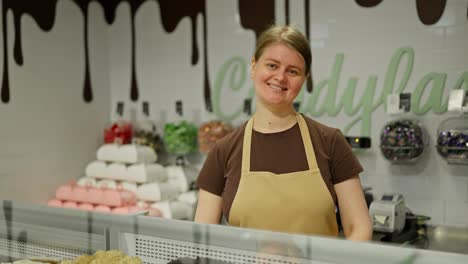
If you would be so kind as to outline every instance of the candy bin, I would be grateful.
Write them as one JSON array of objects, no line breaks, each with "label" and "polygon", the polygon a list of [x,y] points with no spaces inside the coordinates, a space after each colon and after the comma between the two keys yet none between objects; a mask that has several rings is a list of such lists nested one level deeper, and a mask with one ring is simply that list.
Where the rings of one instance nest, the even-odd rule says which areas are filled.
[{"label": "candy bin", "polygon": [[408,119],[401,119],[399,120],[395,120],[388,123],[383,127],[380,137],[380,148],[383,155],[388,161],[399,163],[414,162],[420,157],[424,149],[426,135],[424,130],[420,123],[414,120]]},{"label": "candy bin", "polygon": [[202,153],[207,154],[218,140],[222,138],[233,130],[233,127],[221,121],[210,121],[201,125],[198,130],[198,141],[199,151]]},{"label": "candy bin", "polygon": [[104,143],[109,144],[130,144],[132,140],[133,132],[133,127],[130,122],[123,119],[124,106],[123,102],[117,102],[117,120],[105,128],[103,132]]},{"label": "candy bin", "polygon": [[197,127],[193,124],[187,121],[182,121],[178,123],[169,123],[165,125],[164,132],[164,142],[166,149],[170,154],[181,155],[186,155],[195,152],[197,149]]},{"label": "candy bin", "polygon": [[468,164],[468,114],[464,113],[466,114],[456,117],[451,117],[441,122],[438,128],[437,135],[437,143],[436,147],[438,152],[442,158],[446,160],[450,164]]},{"label": "candy bin", "polygon": [[151,119],[150,114],[149,107],[149,103],[145,101],[142,105],[143,113],[143,118],[136,123],[134,130],[133,143],[140,145],[148,146],[154,149],[159,156],[163,151],[163,143],[162,138],[158,132],[156,125]]}]

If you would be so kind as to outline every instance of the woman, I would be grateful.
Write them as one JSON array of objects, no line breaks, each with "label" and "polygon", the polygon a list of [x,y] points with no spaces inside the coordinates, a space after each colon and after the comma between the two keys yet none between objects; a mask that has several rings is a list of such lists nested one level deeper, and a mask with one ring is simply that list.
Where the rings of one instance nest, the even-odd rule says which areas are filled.
[{"label": "woman", "polygon": [[223,214],[230,225],[251,228],[257,228],[275,231],[330,236],[338,236],[338,231],[335,210],[339,208],[344,234],[347,239],[361,241],[370,240],[372,232],[368,211],[358,175],[362,168],[341,132],[337,129],[328,127],[295,112],[293,102],[310,73],[311,61],[311,53],[309,43],[303,34],[292,26],[273,26],[260,35],[251,64],[251,77],[254,83],[256,96],[256,111],[248,122],[219,141],[210,152],[200,173],[197,182],[200,189],[195,221],[201,223],[219,223]]}]

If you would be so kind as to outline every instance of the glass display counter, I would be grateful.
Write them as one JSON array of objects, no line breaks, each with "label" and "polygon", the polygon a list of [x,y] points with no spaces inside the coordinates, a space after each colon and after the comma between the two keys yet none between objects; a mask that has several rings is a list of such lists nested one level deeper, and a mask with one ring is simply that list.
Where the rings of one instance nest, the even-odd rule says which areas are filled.
[{"label": "glass display counter", "polygon": [[139,257],[143,263],[184,263],[175,260],[213,260],[207,263],[374,263],[468,263],[468,255],[398,247],[375,243],[358,243],[341,239],[280,233],[218,225],[207,225],[184,221],[162,219],[140,215],[122,216],[78,211],[76,210],[24,204],[8,201],[0,201],[3,205],[0,211],[0,256],[17,258],[48,257],[57,259],[72,258],[85,253],[89,254],[98,250],[117,249],[129,255]]}]

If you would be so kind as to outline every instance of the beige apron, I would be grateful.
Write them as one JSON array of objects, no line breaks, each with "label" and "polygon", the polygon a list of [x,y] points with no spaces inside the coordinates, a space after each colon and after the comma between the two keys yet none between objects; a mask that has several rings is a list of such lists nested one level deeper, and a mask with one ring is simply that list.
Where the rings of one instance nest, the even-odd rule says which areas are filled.
[{"label": "beige apron", "polygon": [[[338,230],[334,202],[317,165],[315,155],[308,128],[304,119],[300,114],[296,114],[308,162],[309,170],[280,174],[262,171],[250,171],[250,163],[251,141],[253,125],[253,117],[248,122],[245,129],[243,145],[241,176],[237,192],[230,210],[229,223],[234,226],[263,229],[284,232],[333,236],[338,236]],[[277,153],[278,159],[289,153]]]}]

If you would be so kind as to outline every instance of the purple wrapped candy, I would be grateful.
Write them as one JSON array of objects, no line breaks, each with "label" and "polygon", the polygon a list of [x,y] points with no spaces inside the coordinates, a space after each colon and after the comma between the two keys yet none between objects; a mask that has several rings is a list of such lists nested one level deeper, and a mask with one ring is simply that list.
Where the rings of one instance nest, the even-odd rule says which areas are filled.
[{"label": "purple wrapped candy", "polygon": [[421,155],[423,151],[423,130],[418,124],[410,120],[399,120],[390,122],[384,126],[381,135],[381,143],[380,147],[384,157],[390,160],[397,161],[413,160]]}]

